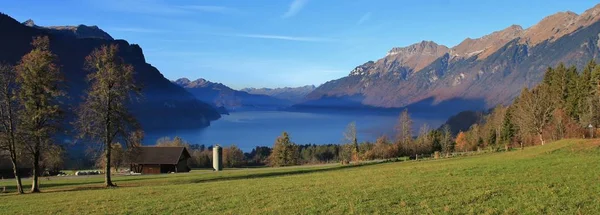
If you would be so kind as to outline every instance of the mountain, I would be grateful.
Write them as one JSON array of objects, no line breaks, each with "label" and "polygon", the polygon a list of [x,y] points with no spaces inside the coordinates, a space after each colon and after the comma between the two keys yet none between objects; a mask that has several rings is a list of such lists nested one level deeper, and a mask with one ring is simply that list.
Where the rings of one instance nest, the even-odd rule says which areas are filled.
[{"label": "mountain", "polygon": [[45,27],[36,25],[33,20],[30,19],[22,23],[26,26],[41,29],[46,30],[54,34],[61,34],[71,36],[78,38],[93,38],[109,40],[114,40],[110,35],[98,27],[96,26],[88,26],[84,25],[72,26],[53,26]]},{"label": "mountain", "polygon": [[284,107],[291,106],[291,101],[280,99],[265,95],[258,95],[252,94],[242,91],[235,90],[223,84],[211,82],[201,78],[191,82],[188,78],[181,78],[173,82],[184,88],[198,99],[202,101],[227,110],[276,110]]},{"label": "mountain", "polygon": [[[75,107],[80,103],[84,92],[88,86],[86,79],[88,72],[84,68],[85,57],[95,49],[103,45],[116,44],[120,47],[119,55],[128,63],[133,65],[135,72],[135,81],[142,86],[143,98],[131,105],[132,112],[138,119],[145,130],[206,127],[211,121],[219,118],[220,114],[210,105],[199,101],[184,89],[170,82],[154,67],[146,62],[141,47],[135,44],[130,44],[124,40],[114,40],[109,36],[98,37],[93,34],[81,34],[79,30],[87,28],[79,26],[75,28],[50,28],[35,26],[32,21],[26,25],[18,22],[7,15],[0,13],[0,62],[16,64],[22,56],[31,50],[31,41],[34,36],[49,36],[51,51],[58,56],[58,62],[64,75],[65,81],[64,87],[68,94],[68,100],[64,102],[70,107]],[[94,33],[105,32],[99,29]],[[72,112],[70,112],[68,117],[72,117]]]},{"label": "mountain", "polygon": [[296,106],[326,106],[335,103],[347,103],[349,99],[356,104],[372,107],[394,108],[415,106],[428,107],[433,111],[485,110],[499,104],[509,104],[524,87],[531,87],[540,82],[547,67],[563,63],[581,68],[591,59],[599,60],[600,4],[579,15],[572,12],[563,12],[549,16],[527,29],[514,25],[507,28],[476,39],[467,38],[455,47],[448,48],[430,41],[425,41],[403,48],[393,48],[381,59],[364,63],[351,71],[348,76],[327,82],[306,96],[305,102]]},{"label": "mountain", "polygon": [[262,95],[266,95],[280,99],[287,100],[295,103],[300,102],[310,93],[316,88],[314,85],[305,85],[307,86],[297,87],[271,88],[245,88],[240,90],[253,94]]}]

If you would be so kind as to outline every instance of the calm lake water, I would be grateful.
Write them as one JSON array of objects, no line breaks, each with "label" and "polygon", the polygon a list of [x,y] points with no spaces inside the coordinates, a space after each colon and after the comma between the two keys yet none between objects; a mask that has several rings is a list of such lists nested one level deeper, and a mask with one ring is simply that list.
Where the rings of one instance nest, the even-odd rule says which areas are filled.
[{"label": "calm lake water", "polygon": [[[178,136],[193,144],[203,144],[207,146],[217,144],[224,146],[235,144],[245,152],[249,152],[256,146],[272,146],[275,140],[284,131],[288,132],[292,141],[298,144],[337,144],[342,143],[344,130],[350,122],[356,122],[359,141],[374,141],[379,136],[385,134],[392,138],[393,128],[398,118],[398,114],[364,114],[342,114],[310,113],[275,111],[250,111],[246,112],[234,112],[229,115],[223,115],[221,119],[212,122],[210,126],[202,129],[186,130],[180,130],[147,134],[145,144],[154,144],[158,138]],[[435,129],[444,122],[445,118],[420,117],[413,115],[415,133],[424,122]]]}]

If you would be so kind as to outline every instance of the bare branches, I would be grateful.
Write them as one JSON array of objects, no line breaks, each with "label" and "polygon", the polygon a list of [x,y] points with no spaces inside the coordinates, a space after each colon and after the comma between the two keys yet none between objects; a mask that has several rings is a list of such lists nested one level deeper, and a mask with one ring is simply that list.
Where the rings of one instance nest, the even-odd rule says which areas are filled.
[{"label": "bare branches", "polygon": [[86,59],[85,68],[91,72],[88,76],[88,81],[90,85],[85,97],[85,101],[81,105],[77,111],[77,121],[74,123],[80,134],[79,137],[96,143],[100,143],[104,148],[104,152],[106,167],[105,174],[105,182],[106,186],[114,186],[111,181],[110,177],[111,151],[112,145],[121,142],[131,143],[141,141],[138,139],[144,136],[140,133],[130,136],[131,133],[140,129],[140,125],[132,114],[128,111],[128,102],[141,93],[140,88],[136,86],[133,75],[134,71],[133,66],[126,64],[122,58],[118,55],[119,50],[118,45],[102,46],[102,47],[93,51]]},{"label": "bare branches", "polygon": [[531,91],[524,89],[516,104],[515,113],[515,120],[521,132],[534,133],[538,135],[543,146],[544,143],[543,134],[544,128],[551,119],[554,108],[553,103],[550,98],[550,93],[548,90],[547,85],[541,83],[538,87]]}]

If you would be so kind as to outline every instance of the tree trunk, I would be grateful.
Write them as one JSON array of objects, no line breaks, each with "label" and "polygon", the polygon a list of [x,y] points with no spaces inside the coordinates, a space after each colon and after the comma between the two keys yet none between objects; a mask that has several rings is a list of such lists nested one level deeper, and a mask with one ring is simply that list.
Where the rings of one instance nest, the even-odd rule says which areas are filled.
[{"label": "tree trunk", "polygon": [[105,150],[105,186],[108,187],[112,187],[116,186],[112,183],[111,178],[111,169],[110,165],[111,159],[111,145],[110,143],[106,143]]},{"label": "tree trunk", "polygon": [[38,144],[35,148],[35,152],[33,154],[33,166],[32,185],[31,192],[34,193],[38,193],[40,192],[39,185],[39,181],[38,177],[39,173],[39,150],[39,146]]},{"label": "tree trunk", "polygon": [[[13,117],[13,111],[12,113],[13,108],[11,104],[10,100],[6,100],[5,104],[7,108],[8,114],[7,113],[8,126],[7,131],[10,139],[8,140],[10,156],[13,168],[13,171],[17,185],[17,194],[23,194],[24,192],[20,175],[19,175],[17,147],[16,144],[15,131]],[[4,98],[10,98],[10,93],[6,93]]]},{"label": "tree trunk", "polygon": [[543,137],[542,133],[538,133],[540,141],[541,141],[541,145],[544,145],[545,142]]},{"label": "tree trunk", "polygon": [[[21,178],[19,174],[18,173],[18,166],[16,158],[16,153],[15,155],[11,155],[11,160],[13,167],[13,171],[17,185],[17,193],[19,194],[23,194],[24,192],[23,190]],[[11,152],[11,154],[13,153],[15,152]]]}]

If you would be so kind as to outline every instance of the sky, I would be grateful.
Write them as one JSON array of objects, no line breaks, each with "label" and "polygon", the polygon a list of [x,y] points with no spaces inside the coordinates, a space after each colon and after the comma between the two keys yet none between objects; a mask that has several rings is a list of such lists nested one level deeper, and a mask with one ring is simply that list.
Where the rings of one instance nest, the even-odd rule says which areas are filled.
[{"label": "sky", "polygon": [[133,44],[139,44],[142,48],[147,62],[158,68],[166,78],[173,80],[183,77],[191,79],[204,78],[210,81],[223,83],[235,89],[247,87],[293,87],[313,84],[317,85],[346,76],[352,69],[370,60],[381,59],[392,47],[401,47],[427,40],[451,47],[456,45],[466,38],[477,38],[517,23],[526,29],[548,15],[563,11],[572,11],[579,14],[599,3],[591,0],[513,0],[493,1],[471,0],[214,0],[39,0],[0,0],[0,11],[22,22],[32,18],[39,26],[74,25],[96,25],[117,39],[124,39]]}]

